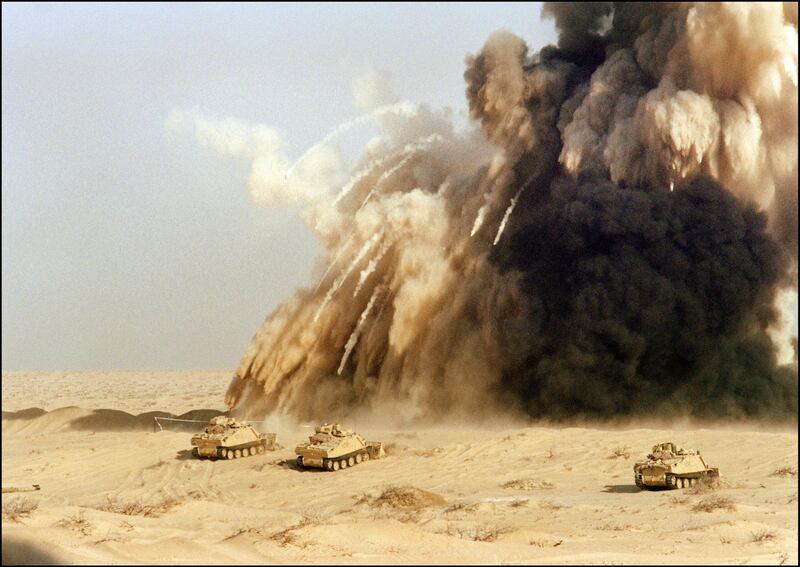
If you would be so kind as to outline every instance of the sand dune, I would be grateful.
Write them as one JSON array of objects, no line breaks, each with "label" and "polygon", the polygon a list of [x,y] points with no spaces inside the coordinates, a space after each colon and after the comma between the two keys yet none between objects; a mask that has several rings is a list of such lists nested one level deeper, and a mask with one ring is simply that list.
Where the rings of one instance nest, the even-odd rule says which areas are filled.
[{"label": "sand dune", "polygon": [[[152,432],[152,415],[170,414],[205,418],[214,408],[192,414],[173,405],[154,410],[148,397],[128,397],[125,409],[88,410],[73,406],[48,411],[20,408],[25,396],[14,394],[15,405],[5,403],[6,388],[20,388],[13,380],[3,390],[2,486],[42,485],[40,492],[3,494],[3,538],[17,543],[6,549],[36,559],[38,550],[63,563],[591,563],[797,563],[797,433],[790,430],[766,430],[735,424],[696,429],[683,426],[671,428],[540,427],[529,424],[491,428],[454,426],[408,430],[359,426],[361,433],[387,443],[388,458],[335,473],[301,470],[294,464],[292,447],[309,433],[307,427],[276,424],[281,450],[237,461],[214,462],[191,459],[187,431]],[[701,450],[708,461],[720,468],[724,479],[717,490],[640,491],[632,483],[632,464],[660,440],[672,440]],[[98,377],[74,376],[73,391],[85,390],[91,400]],[[173,374],[168,382],[178,398],[183,387]],[[80,401],[62,394],[55,399],[73,404]],[[35,397],[30,405],[55,407]],[[215,407],[210,397],[197,406]],[[34,545],[47,540],[46,550]],[[109,374],[105,382],[121,379]]]},{"label": "sand dune", "polygon": [[3,412],[3,421],[4,431],[18,433],[22,432],[50,433],[64,429],[69,429],[96,432],[117,431],[146,431],[160,428],[154,422],[154,417],[165,418],[160,422],[172,430],[194,431],[198,429],[198,422],[207,422],[211,417],[228,413],[210,409],[194,410],[178,415],[162,411],[152,411],[134,415],[120,410],[106,409],[86,410],[73,406],[58,409],[48,412],[36,407],[16,412]]}]

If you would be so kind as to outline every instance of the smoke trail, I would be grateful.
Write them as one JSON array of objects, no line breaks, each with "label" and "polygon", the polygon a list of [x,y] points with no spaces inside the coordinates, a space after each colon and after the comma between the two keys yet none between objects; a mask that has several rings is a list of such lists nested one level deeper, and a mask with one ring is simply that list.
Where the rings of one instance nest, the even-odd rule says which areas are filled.
[{"label": "smoke trail", "polygon": [[353,293],[353,297],[357,296],[358,294],[369,277],[375,270],[378,264],[383,258],[389,248],[390,244],[389,240],[385,240],[378,251],[373,258],[371,258],[367,266],[363,269],[359,275],[359,280]]},{"label": "smoke trail", "polygon": [[353,240],[356,234],[351,234],[344,243],[338,249],[332,260],[329,263],[325,271],[318,281],[314,291],[316,293],[319,289],[331,271],[338,263],[339,258],[343,255],[344,251]]},{"label": "smoke trail", "polygon": [[356,185],[362,182],[369,177],[372,173],[380,168],[385,163],[386,157],[381,159],[378,159],[368,164],[366,168],[356,173],[342,188],[337,196],[333,201],[333,205],[336,206],[343,198],[349,194]]},{"label": "smoke trail", "polygon": [[[411,160],[415,153],[428,147],[433,143],[442,141],[442,137],[437,134],[432,134],[405,146],[399,153],[400,156],[404,156],[402,160],[394,166],[387,170],[383,171],[377,181],[364,199],[356,214],[363,208],[375,192],[381,188],[382,184],[403,167]],[[365,180],[372,171],[385,164],[388,159],[395,156],[379,159],[371,163],[368,167],[367,172],[359,173],[354,176],[354,181],[347,184],[334,201],[334,206],[355,187],[357,183]]]},{"label": "smoke trail", "polygon": [[508,207],[505,212],[503,216],[499,226],[495,237],[493,242],[493,246],[496,246],[500,239],[505,229],[505,227],[515,207],[524,188],[524,187],[519,190],[511,200]]},{"label": "smoke trail", "polygon": [[365,322],[369,316],[373,308],[376,299],[381,291],[381,287],[376,287],[366,307],[362,313],[355,328],[351,334],[345,346],[345,349],[337,371],[337,375],[341,375],[346,363],[349,358],[351,353],[357,342],[360,333]]},{"label": "smoke trail", "polygon": [[354,128],[382,118],[389,115],[406,116],[414,116],[417,112],[416,106],[406,102],[400,102],[377,108],[368,113],[355,118],[341,124],[298,158],[288,169],[284,175],[287,179],[294,174],[295,170],[302,166],[306,160],[316,152],[330,145],[335,139]]},{"label": "smoke trail", "polygon": [[334,282],[321,303],[314,317],[314,322],[318,321],[321,313],[334,295],[342,286],[350,274],[361,261],[369,252],[372,248],[380,239],[382,235],[381,233],[376,233],[363,245],[346,269],[342,273]]},{"label": "smoke trail", "polygon": [[[379,143],[371,144],[350,182],[334,175],[295,196],[251,182],[251,194],[280,195],[304,207],[302,214],[333,258],[331,266],[346,265],[327,289],[300,290],[276,309],[252,340],[225,397],[230,406],[321,419],[337,408],[364,411],[390,404],[410,418],[460,414],[473,418],[499,408],[552,417],[640,415],[797,416],[796,296],[797,283],[797,8],[791,4],[547,3],[542,14],[555,20],[559,43],[530,54],[523,40],[507,32],[493,33],[480,52],[467,58],[466,95],[476,128],[457,132],[445,117],[424,107],[397,103],[342,126],[293,164],[280,155],[283,169],[313,179],[312,156],[331,173],[334,137],[363,121],[375,120],[384,131]],[[255,133],[201,137],[222,150],[260,160],[268,143],[254,148]],[[426,137],[438,136],[438,142],[403,153]],[[367,85],[372,93],[385,93],[376,74]],[[337,198],[323,187],[347,187]],[[365,262],[358,279],[348,277]]]}]

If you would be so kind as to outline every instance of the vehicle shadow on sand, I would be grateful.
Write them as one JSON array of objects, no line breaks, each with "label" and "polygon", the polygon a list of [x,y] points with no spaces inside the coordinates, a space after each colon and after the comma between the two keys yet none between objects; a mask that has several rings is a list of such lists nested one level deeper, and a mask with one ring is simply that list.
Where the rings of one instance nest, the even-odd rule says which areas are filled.
[{"label": "vehicle shadow on sand", "polygon": [[637,493],[643,491],[635,485],[605,485],[603,492],[608,493],[613,493],[617,494],[624,493]]},{"label": "vehicle shadow on sand", "polygon": [[65,564],[43,547],[32,542],[14,538],[3,535],[2,540],[2,565],[58,565]]},{"label": "vehicle shadow on sand", "polygon": [[276,464],[281,467],[298,472],[305,473],[327,473],[332,472],[326,470],[322,468],[310,467],[305,467],[298,464],[296,459],[292,458],[283,460]]},{"label": "vehicle shadow on sand", "polygon": [[[321,468],[305,467],[298,465],[296,459],[282,459],[278,461],[270,463],[264,461],[257,457],[263,457],[259,454],[256,458],[252,457],[247,458],[248,462],[254,464],[272,464],[279,467],[303,473],[326,473],[331,472]],[[192,450],[188,449],[183,449],[176,452],[175,460],[180,461],[196,460],[199,458],[194,456]],[[213,462],[229,462],[225,459],[200,459],[203,460],[209,460]],[[237,458],[237,462],[243,460]],[[269,454],[263,456],[267,458]]]}]

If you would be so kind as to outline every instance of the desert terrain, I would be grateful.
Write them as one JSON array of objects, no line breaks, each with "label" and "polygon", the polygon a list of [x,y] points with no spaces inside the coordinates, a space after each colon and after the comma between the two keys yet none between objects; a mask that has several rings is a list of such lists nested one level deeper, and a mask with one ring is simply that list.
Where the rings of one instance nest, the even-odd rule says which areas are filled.
[{"label": "desert terrain", "polygon": [[[676,423],[560,427],[508,422],[492,426],[456,425],[409,429],[350,424],[369,439],[385,442],[388,458],[334,473],[297,469],[292,448],[310,433],[310,424],[269,423],[262,426],[277,433],[282,449],[235,461],[200,461],[190,457],[189,430],[165,424],[164,431],[153,432],[153,411],[198,418],[224,409],[222,402],[228,379],[227,372],[5,373],[2,378],[2,488],[41,485],[39,492],[3,493],[3,560],[93,564],[118,563],[521,563],[796,564],[798,560],[798,439],[796,429],[741,423],[719,424]],[[669,491],[640,491],[633,483],[632,465],[658,442],[670,440],[700,450],[710,465],[721,468],[721,485]]]}]

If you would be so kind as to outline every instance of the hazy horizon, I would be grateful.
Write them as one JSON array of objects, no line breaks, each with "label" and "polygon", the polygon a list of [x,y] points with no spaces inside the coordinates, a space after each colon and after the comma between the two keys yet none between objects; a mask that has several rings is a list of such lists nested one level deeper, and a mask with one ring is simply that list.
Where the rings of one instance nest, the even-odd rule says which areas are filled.
[{"label": "hazy horizon", "polygon": [[[286,142],[288,156],[295,158],[345,120],[360,115],[353,98],[353,80],[373,68],[390,75],[394,92],[404,100],[452,109],[463,121],[466,110],[463,77],[465,55],[477,52],[491,32],[504,27],[523,37],[534,50],[556,40],[552,21],[540,21],[540,4],[390,5],[83,5],[3,4],[2,187],[2,371],[44,371],[234,369],[265,316],[296,287],[313,285],[314,262],[321,249],[292,208],[269,210],[250,201],[246,188],[248,160],[222,156],[188,136],[170,133],[165,126],[172,112],[191,108],[217,119],[233,118],[274,127]],[[361,128],[342,139],[342,152],[351,163],[371,132]]]}]

